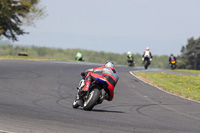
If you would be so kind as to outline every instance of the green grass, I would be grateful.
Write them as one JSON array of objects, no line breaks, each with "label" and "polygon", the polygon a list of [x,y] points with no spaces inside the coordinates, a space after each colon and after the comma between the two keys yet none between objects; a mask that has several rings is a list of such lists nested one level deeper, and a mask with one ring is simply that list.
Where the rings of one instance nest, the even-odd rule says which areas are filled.
[{"label": "green grass", "polygon": [[200,70],[192,70],[180,69],[176,69],[172,71],[182,72],[193,73],[200,74]]},{"label": "green grass", "polygon": [[138,72],[134,72],[134,74],[148,82],[149,82],[167,91],[181,96],[195,100],[196,100],[200,101],[200,77],[198,76],[192,76],[178,75],[163,73],[164,72],[158,73],[152,73]]},{"label": "green grass", "polygon": [[56,60],[69,61],[69,60],[62,59],[58,58],[46,57],[38,57],[24,56],[18,56],[4,55],[0,55],[0,59],[21,59],[34,60]]}]

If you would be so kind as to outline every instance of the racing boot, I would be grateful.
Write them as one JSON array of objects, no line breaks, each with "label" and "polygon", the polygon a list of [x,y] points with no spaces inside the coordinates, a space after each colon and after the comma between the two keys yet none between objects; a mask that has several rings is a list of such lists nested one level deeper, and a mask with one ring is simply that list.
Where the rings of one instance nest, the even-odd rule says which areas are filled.
[{"label": "racing boot", "polygon": [[108,95],[107,93],[104,97],[104,99],[106,99],[108,101],[112,101],[113,97]]},{"label": "racing boot", "polygon": [[78,91],[78,97],[79,95],[78,99],[82,99],[85,94],[87,94],[87,92],[89,88],[91,81],[87,80],[85,80],[85,84],[83,88]]}]

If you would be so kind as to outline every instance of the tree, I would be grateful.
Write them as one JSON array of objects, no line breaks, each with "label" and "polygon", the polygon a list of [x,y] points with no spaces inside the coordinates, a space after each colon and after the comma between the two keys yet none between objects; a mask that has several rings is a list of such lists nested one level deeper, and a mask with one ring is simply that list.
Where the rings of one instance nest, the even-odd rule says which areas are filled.
[{"label": "tree", "polygon": [[181,50],[181,55],[180,59],[181,65],[180,64],[179,68],[190,69],[195,69],[200,70],[200,38],[196,39],[196,41],[193,37],[189,39],[188,38],[188,43],[185,48],[184,45]]},{"label": "tree", "polygon": [[39,0],[0,0],[0,38],[5,37],[11,40],[16,41],[17,41],[17,36],[22,35],[27,33],[21,27],[26,24],[28,25],[32,25],[34,24],[34,20],[36,20],[45,16],[44,9],[44,8],[39,7]]}]

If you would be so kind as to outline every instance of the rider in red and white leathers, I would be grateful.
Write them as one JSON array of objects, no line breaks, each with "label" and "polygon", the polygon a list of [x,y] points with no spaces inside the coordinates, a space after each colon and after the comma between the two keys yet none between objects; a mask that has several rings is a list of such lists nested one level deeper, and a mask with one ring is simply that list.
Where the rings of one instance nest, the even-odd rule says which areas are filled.
[{"label": "rider in red and white leathers", "polygon": [[148,47],[146,47],[146,49],[142,56],[142,60],[143,62],[145,57],[149,57],[149,58],[151,62],[153,57],[150,51],[150,48]]},{"label": "rider in red and white leathers", "polygon": [[105,98],[106,100],[111,101],[113,99],[114,95],[114,89],[118,81],[119,77],[117,73],[115,68],[114,67],[114,63],[110,61],[108,62],[106,62],[104,66],[96,68],[89,69],[84,72],[86,76],[85,79],[85,85],[80,92],[83,92],[88,90],[91,83],[91,82],[95,80],[95,78],[101,78],[107,81],[108,85],[108,88],[104,91],[106,91],[107,95]]}]

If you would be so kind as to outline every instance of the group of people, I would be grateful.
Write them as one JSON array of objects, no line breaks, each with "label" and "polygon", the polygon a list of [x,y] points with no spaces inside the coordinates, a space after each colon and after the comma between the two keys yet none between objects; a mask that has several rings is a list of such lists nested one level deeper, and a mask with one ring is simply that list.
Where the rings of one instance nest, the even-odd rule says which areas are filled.
[{"label": "group of people", "polygon": [[[153,58],[151,51],[150,53],[150,48],[148,47],[147,46],[142,56],[142,60],[144,64],[145,57],[146,59],[148,56],[148,63],[150,64]],[[127,61],[131,67],[132,66],[134,65],[134,58],[132,53],[130,52],[132,51],[128,51],[127,54]],[[176,58],[172,53],[169,57],[169,61],[170,67],[175,61],[175,66],[177,62],[176,63]],[[82,53],[78,52],[77,53],[75,59],[75,60],[80,61],[84,61],[84,59]]]},{"label": "group of people", "polygon": [[[151,62],[153,57],[150,51],[150,48],[148,47],[147,46],[142,56],[142,60],[144,64],[145,57],[146,59],[148,56],[149,60],[149,64]],[[134,62],[133,53],[132,55],[131,51],[128,51],[127,54],[127,62]]]},{"label": "group of people", "polygon": [[[119,79],[119,77],[115,68],[115,66],[113,62],[111,61],[107,61],[104,66],[89,69],[81,73],[82,76],[85,76],[84,86],[78,90],[78,95],[77,100],[81,100],[82,98],[87,92],[89,88],[91,83],[97,78],[101,78],[105,80],[107,82],[108,86],[105,90],[107,95],[103,98],[109,101],[113,101],[112,100],[114,96],[114,89]],[[142,56],[142,59],[144,62],[145,58],[145,57],[149,57],[149,58],[151,62],[153,57],[149,47],[146,47],[146,48]],[[129,60],[133,60],[133,54],[129,51],[127,54],[128,61]],[[176,58],[172,53],[169,58],[169,62],[176,61]],[[80,56],[76,57],[77,58]],[[79,52],[78,54],[80,54]]]},{"label": "group of people", "polygon": [[[149,62],[150,64],[153,58],[151,51],[150,53],[150,48],[148,47],[147,46],[142,56],[142,60],[144,64],[145,57],[148,57],[149,58]],[[176,57],[172,54],[171,53],[169,57],[169,61],[170,67],[174,62],[175,64],[175,66],[177,62],[176,61]],[[128,51],[127,54],[127,62],[134,62],[134,58],[132,53],[130,52],[132,51]]]}]

